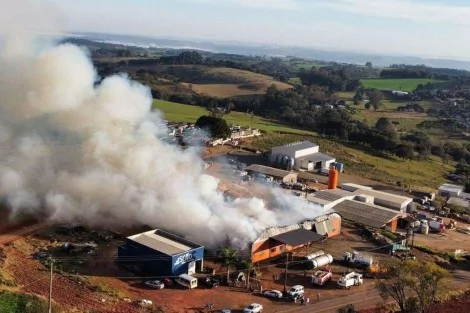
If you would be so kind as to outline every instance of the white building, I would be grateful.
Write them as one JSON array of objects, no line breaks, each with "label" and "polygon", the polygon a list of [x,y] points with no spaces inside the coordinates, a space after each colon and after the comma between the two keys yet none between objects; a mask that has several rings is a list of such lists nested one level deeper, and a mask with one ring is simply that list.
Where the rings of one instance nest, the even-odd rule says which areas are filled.
[{"label": "white building", "polygon": [[406,212],[412,203],[412,198],[397,195],[375,190],[369,187],[353,184],[341,184],[341,189],[324,190],[308,195],[307,200],[320,206],[325,210],[335,209],[334,207],[346,200],[352,200],[400,212]]},{"label": "white building", "polygon": [[392,89],[392,94],[398,96],[405,96],[409,94],[408,92],[393,90]]},{"label": "white building", "polygon": [[271,155],[282,156],[286,156],[294,159],[294,169],[297,170],[311,171],[324,169],[329,167],[331,163],[335,162],[335,158],[319,152],[319,146],[311,142],[307,141],[302,141],[289,144],[283,146],[273,147],[271,151]]},{"label": "white building", "polygon": [[463,191],[464,188],[465,187],[461,186],[450,184],[445,183],[439,187],[438,192],[439,196],[446,197],[459,197]]}]

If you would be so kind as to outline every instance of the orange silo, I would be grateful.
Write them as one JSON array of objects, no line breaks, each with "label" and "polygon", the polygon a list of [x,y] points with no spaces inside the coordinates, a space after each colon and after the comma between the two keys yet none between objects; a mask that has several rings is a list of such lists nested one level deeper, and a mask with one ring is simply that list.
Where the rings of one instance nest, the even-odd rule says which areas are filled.
[{"label": "orange silo", "polygon": [[339,172],[334,166],[330,166],[329,172],[328,189],[336,189],[338,184]]}]

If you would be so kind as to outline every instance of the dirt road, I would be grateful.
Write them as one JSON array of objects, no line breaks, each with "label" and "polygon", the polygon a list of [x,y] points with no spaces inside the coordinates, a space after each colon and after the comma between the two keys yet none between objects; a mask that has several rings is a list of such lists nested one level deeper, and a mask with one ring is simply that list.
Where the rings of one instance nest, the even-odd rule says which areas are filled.
[{"label": "dirt road", "polygon": [[4,245],[19,239],[23,237],[34,233],[46,226],[49,224],[46,222],[41,222],[36,224],[27,226],[18,226],[17,230],[6,232],[8,233],[0,233],[0,245]]}]

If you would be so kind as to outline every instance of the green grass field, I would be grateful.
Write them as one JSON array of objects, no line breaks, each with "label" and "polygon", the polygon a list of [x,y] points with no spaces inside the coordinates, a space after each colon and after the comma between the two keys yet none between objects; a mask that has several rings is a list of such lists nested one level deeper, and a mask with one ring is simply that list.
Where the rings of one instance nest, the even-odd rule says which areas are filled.
[{"label": "green grass field", "polygon": [[[314,133],[289,127],[281,124],[275,121],[269,120],[256,116],[240,112],[232,112],[229,114],[224,116],[228,124],[234,124],[244,126],[249,126],[260,129],[260,130],[270,132],[281,132],[299,134],[314,134]],[[200,116],[208,114],[208,111],[202,107],[182,104],[159,100],[154,100],[153,104],[153,108],[160,110],[163,114],[163,118],[169,121],[182,122],[190,122],[194,123]]]},{"label": "green grass field", "polygon": [[437,83],[441,83],[444,81],[439,81],[431,79],[363,79],[362,81],[363,85],[367,88],[376,88],[382,90],[396,90],[411,91],[415,89],[418,84],[425,84],[429,82]]},{"label": "green grass field", "polygon": [[280,145],[301,140],[309,140],[319,145],[322,152],[334,156],[340,162],[345,163],[345,172],[351,174],[367,178],[372,180],[394,185],[397,181],[401,181],[415,189],[426,191],[437,188],[441,184],[445,182],[443,175],[454,169],[452,164],[444,164],[437,158],[433,157],[428,160],[418,161],[404,161],[394,156],[386,157],[380,155],[376,155],[368,151],[364,151],[362,147],[358,147],[326,139],[316,135],[311,136],[270,134],[266,136],[260,137],[250,142],[251,147],[255,148],[261,151],[266,150],[274,146]]}]

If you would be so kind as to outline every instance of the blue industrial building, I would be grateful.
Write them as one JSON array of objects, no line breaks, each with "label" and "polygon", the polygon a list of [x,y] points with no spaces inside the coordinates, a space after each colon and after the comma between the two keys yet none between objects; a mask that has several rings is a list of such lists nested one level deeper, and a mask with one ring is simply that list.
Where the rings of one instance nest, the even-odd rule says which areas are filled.
[{"label": "blue industrial building", "polygon": [[121,264],[136,265],[140,266],[142,271],[153,276],[177,276],[181,274],[195,274],[197,265],[202,270],[203,264],[204,247],[176,235],[157,229],[134,235],[126,238],[126,243],[118,248],[118,259]]}]

